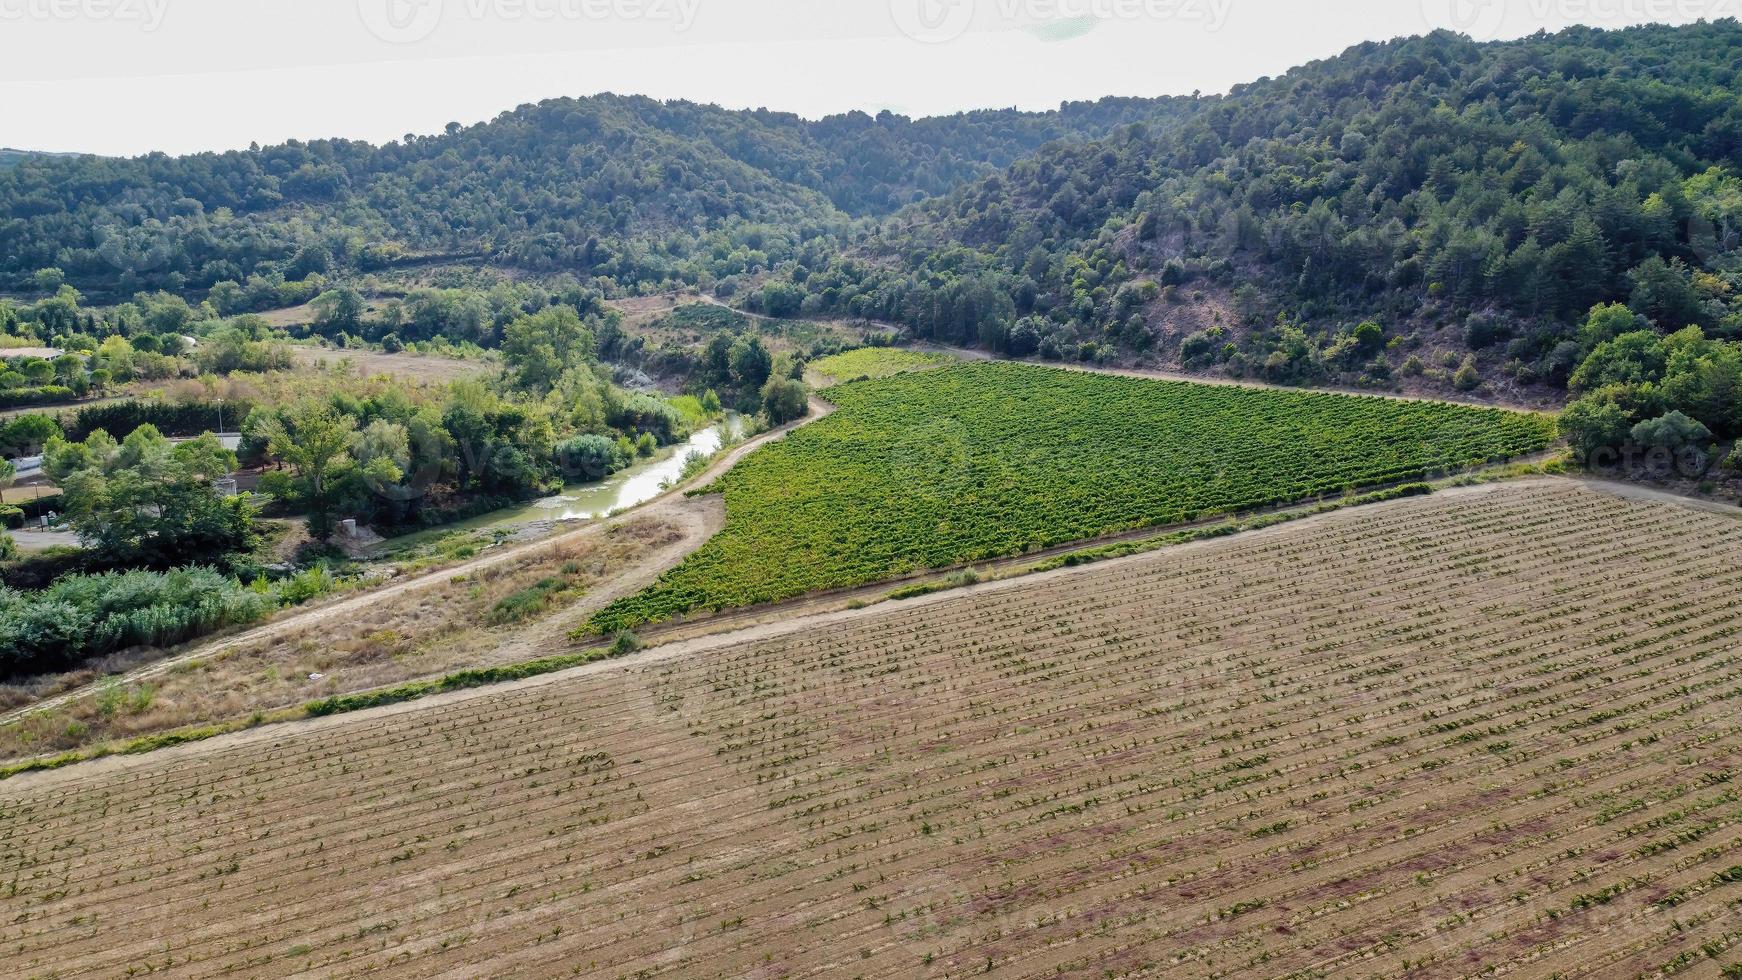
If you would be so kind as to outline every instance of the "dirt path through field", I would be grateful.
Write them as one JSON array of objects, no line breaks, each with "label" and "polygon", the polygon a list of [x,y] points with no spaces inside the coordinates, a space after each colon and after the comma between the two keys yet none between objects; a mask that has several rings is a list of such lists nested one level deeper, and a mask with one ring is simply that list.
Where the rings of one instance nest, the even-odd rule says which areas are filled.
[{"label": "dirt path through field", "polygon": [[[764,433],[727,452],[699,476],[610,521],[591,522],[578,529],[534,542],[495,551],[480,557],[279,617],[265,624],[220,639],[197,642],[175,655],[120,674],[120,682],[128,685],[152,679],[189,662],[211,657],[227,650],[300,631],[316,623],[357,614],[387,599],[432,587],[525,556],[602,535],[624,517],[648,517],[670,522],[684,535],[678,544],[653,553],[644,564],[590,595],[588,603],[548,619],[512,642],[513,649],[529,648],[567,633],[590,608],[650,584],[658,575],[692,553],[724,526],[724,504],[716,497],[686,497],[685,488],[704,486],[722,476],[752,451],[832,412],[834,406],[813,396],[806,419]],[[95,683],[46,697],[0,715],[0,725],[10,724],[41,711],[50,710],[98,691]]]},{"label": "dirt path through field", "polygon": [[[814,596],[675,626],[655,634],[648,648],[632,656],[595,662],[549,674],[477,688],[457,690],[369,711],[378,718],[511,695],[516,692],[585,677],[640,672],[651,666],[689,660],[704,654],[805,633],[849,629],[866,620],[891,615],[895,607],[908,614],[928,607],[957,605],[972,599],[1046,587],[1061,580],[1114,574],[1118,569],[1151,565],[1160,555],[1179,556],[1226,547],[1230,538],[1211,538],[1080,566],[1070,566],[1012,578],[996,579],[901,601],[899,606],[850,604],[854,598],[887,592],[888,583],[818,597]],[[273,741],[294,733],[348,724],[354,713],[243,730],[200,742],[153,752],[151,758],[210,752],[263,740]],[[1433,500],[1475,499],[1502,492],[1547,492],[1585,482],[1544,477],[1452,488],[1435,493]],[[1301,537],[1313,528],[1349,520],[1347,511],[1333,511],[1242,534],[1238,539],[1245,542]],[[136,756],[109,756],[62,769],[11,777],[15,780],[48,781],[140,762]],[[554,628],[555,616],[510,641],[533,657],[554,653],[548,642],[560,642],[567,631]],[[1377,514],[1404,507],[1423,498],[1404,498],[1374,506]],[[1010,562],[1032,561],[1036,556],[1023,556]]]},{"label": "dirt path through field", "polygon": [[1465,975],[1485,967],[1514,975],[1655,973],[1664,962],[1713,967],[1731,961],[1742,805],[1731,786],[1742,730],[1733,710],[1742,528],[1708,513],[1615,495],[1569,479],[1463,488],[1185,548],[668,648],[533,680],[16,778],[0,785],[1,940],[12,972],[104,975],[555,976],[1081,976]]}]

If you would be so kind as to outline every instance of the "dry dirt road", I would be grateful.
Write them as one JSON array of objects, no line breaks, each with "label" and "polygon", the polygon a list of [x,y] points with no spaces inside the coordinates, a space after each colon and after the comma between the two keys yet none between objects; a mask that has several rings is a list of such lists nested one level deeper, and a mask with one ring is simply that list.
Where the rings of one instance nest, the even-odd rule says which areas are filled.
[{"label": "dry dirt road", "polygon": [[[123,685],[150,680],[190,661],[207,658],[239,646],[293,633],[314,623],[353,615],[385,599],[435,586],[517,558],[603,534],[615,520],[588,523],[578,529],[522,545],[497,550],[458,565],[444,567],[325,603],[291,612],[262,625],[214,640],[197,641],[171,656],[120,674]],[[717,497],[688,497],[684,491],[716,480],[758,447],[785,436],[788,432],[832,413],[834,405],[813,396],[806,419],[768,431],[728,451],[699,476],[621,515],[654,518],[669,522],[683,533],[680,541],[651,555],[641,566],[591,595],[588,607],[613,599],[646,585],[701,546],[724,526],[724,505]],[[0,725],[12,724],[32,714],[52,709],[96,692],[100,684],[89,684],[48,696],[0,715]],[[509,642],[514,648],[532,649],[571,628],[584,610],[568,610]]]}]

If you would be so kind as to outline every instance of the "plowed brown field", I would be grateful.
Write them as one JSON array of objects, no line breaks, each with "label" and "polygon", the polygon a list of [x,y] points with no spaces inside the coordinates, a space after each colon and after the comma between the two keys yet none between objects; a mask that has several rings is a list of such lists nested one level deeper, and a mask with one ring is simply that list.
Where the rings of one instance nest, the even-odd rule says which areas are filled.
[{"label": "plowed brown field", "polygon": [[0,782],[0,973],[9,976],[858,976],[1448,976],[1485,971],[1630,977],[1680,965],[1710,975],[1742,958],[1742,781],[1742,524],[1723,516],[1542,481],[1400,502],[1167,552],[867,610],[811,628],[642,657],[503,688]]}]

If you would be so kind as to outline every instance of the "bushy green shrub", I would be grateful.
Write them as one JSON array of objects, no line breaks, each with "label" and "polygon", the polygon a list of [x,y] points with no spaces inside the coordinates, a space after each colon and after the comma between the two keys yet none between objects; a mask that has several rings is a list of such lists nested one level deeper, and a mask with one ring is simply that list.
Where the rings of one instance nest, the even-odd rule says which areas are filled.
[{"label": "bushy green shrub", "polygon": [[0,408],[10,408],[72,401],[77,395],[72,389],[57,385],[45,385],[34,387],[21,387],[0,391]]},{"label": "bushy green shrub", "polygon": [[558,445],[556,451],[556,460],[560,471],[567,480],[579,482],[601,480],[628,465],[633,454],[633,446],[626,451],[621,440],[602,435],[588,434],[574,437]]},{"label": "bushy green shrub", "polygon": [[0,588],[0,678],[62,669],[103,654],[135,646],[169,646],[231,626],[254,623],[282,605],[299,604],[337,587],[331,571],[317,566],[273,587],[260,582],[250,587],[208,568],[191,567],[167,572],[137,571],[66,575],[42,591],[28,592]]},{"label": "bushy green shrub", "polygon": [[283,605],[299,605],[335,590],[337,583],[330,569],[323,565],[317,565],[298,574],[280,584],[276,590],[279,603]]}]

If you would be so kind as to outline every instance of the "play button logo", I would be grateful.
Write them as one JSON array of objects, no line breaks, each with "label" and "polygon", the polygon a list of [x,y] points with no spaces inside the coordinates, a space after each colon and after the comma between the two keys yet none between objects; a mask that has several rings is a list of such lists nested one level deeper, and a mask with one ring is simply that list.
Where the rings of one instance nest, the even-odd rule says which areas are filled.
[{"label": "play button logo", "polygon": [[1478,41],[1488,41],[1499,37],[1505,25],[1508,5],[1506,0],[1422,0],[1422,10],[1430,28],[1448,28]]},{"label": "play button logo", "polygon": [[427,39],[440,23],[443,12],[443,0],[358,0],[359,14],[366,28],[379,39],[394,44],[411,44]]},{"label": "play button logo", "polygon": [[890,0],[891,15],[897,28],[906,36],[921,43],[937,44],[955,40],[967,31],[974,17],[974,0]]}]

